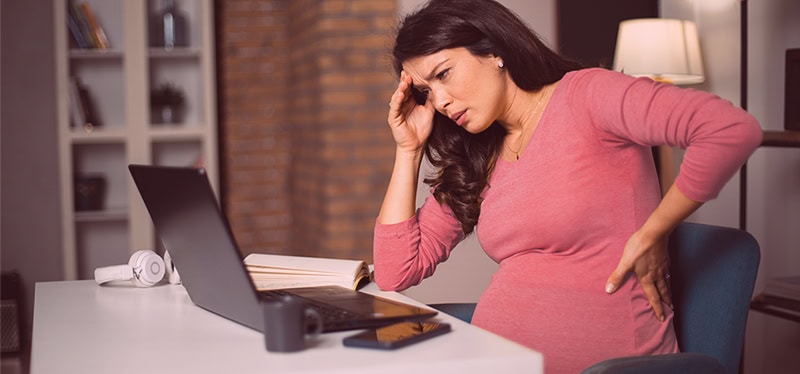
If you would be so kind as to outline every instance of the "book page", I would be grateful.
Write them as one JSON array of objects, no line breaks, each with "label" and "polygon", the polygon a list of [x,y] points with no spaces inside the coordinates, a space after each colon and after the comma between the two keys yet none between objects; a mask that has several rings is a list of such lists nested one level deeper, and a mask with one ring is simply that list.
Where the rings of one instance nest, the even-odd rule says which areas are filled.
[{"label": "book page", "polygon": [[336,259],[254,253],[247,256],[244,261],[251,278],[259,290],[328,285],[337,285],[353,289],[357,289],[364,281],[369,279],[369,269],[365,262],[358,260]]},{"label": "book page", "polygon": [[289,277],[288,278],[276,279],[262,279],[252,278],[256,289],[260,290],[283,289],[303,287],[327,286],[334,285],[351,289],[355,289],[352,279],[334,278],[312,279],[300,279]]},{"label": "book page", "polygon": [[363,261],[355,260],[323,258],[252,253],[245,258],[244,262],[250,271],[261,271],[293,273],[310,273],[343,274],[353,278],[357,274],[364,263]]}]

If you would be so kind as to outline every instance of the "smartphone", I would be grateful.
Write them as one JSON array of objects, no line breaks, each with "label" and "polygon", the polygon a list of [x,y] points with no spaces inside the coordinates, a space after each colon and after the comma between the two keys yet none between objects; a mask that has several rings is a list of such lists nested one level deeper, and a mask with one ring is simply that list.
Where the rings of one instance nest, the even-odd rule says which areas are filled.
[{"label": "smartphone", "polygon": [[402,322],[383,327],[372,329],[350,336],[344,338],[342,343],[346,346],[351,347],[371,348],[388,350],[400,348],[415,343],[449,332],[451,329],[450,325],[446,323],[424,321],[422,322]]}]

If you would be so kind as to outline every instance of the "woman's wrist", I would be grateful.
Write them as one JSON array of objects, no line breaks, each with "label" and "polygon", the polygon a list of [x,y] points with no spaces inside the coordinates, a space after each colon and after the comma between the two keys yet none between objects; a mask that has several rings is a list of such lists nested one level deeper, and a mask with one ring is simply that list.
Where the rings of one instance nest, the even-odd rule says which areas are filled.
[{"label": "woman's wrist", "polygon": [[655,225],[651,224],[652,220],[653,219],[649,219],[635,234],[639,237],[637,239],[638,243],[646,247],[650,247],[654,245],[668,235],[668,231],[664,229],[665,225]]},{"label": "woman's wrist", "polygon": [[416,207],[416,195],[419,172],[423,153],[422,150],[408,150],[397,146],[394,167],[384,199],[378,217],[378,223],[385,224],[390,224],[402,222],[414,215]]},{"label": "woman's wrist", "polygon": [[656,240],[667,235],[680,223],[700,207],[703,204],[692,200],[687,197],[673,184],[656,209],[650,216],[640,230],[644,239]]},{"label": "woman's wrist", "polygon": [[424,152],[422,147],[414,148],[409,148],[398,146],[396,148],[396,157],[402,157],[407,158],[409,157],[413,159],[421,159]]},{"label": "woman's wrist", "polygon": [[420,165],[423,158],[424,152],[422,148],[414,149],[408,149],[402,148],[398,146],[395,153],[395,164],[397,165],[410,164],[415,166],[415,168],[419,168],[419,164]]}]

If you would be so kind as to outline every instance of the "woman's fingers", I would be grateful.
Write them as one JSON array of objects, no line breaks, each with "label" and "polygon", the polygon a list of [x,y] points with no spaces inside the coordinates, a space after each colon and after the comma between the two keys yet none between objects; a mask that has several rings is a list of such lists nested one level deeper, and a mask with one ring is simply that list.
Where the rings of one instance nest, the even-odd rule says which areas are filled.
[{"label": "woman's fingers", "polygon": [[670,307],[672,307],[671,293],[670,282],[670,277],[669,272],[656,281],[656,286],[660,295],[660,300]]},{"label": "woman's fingers", "polygon": [[654,244],[647,240],[642,241],[640,233],[636,232],[627,242],[620,260],[616,268],[609,277],[606,284],[606,292],[611,293],[615,292],[624,281],[626,274],[633,272],[645,295],[656,317],[661,321],[665,321],[665,316],[663,303],[671,307],[672,303],[668,277],[669,265],[669,259],[665,240],[656,240]]},{"label": "woman's fingers", "polygon": [[662,299],[660,291],[655,283],[650,283],[642,282],[641,285],[644,292],[658,320],[663,322],[665,318],[664,317],[663,307],[661,303]]},{"label": "woman's fingers", "polygon": [[404,73],[406,72],[401,72],[400,80],[396,89],[390,99],[389,106],[391,110],[401,110],[407,100],[406,100],[409,95],[410,87],[411,87],[410,78]]}]

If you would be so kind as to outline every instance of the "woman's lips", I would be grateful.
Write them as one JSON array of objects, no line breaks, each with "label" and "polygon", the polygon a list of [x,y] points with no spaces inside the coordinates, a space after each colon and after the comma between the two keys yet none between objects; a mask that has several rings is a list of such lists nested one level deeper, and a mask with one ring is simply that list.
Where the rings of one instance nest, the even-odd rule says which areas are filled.
[{"label": "woman's lips", "polygon": [[465,110],[462,111],[454,114],[450,117],[458,126],[463,126],[464,123],[466,119],[465,112],[467,111]]}]

